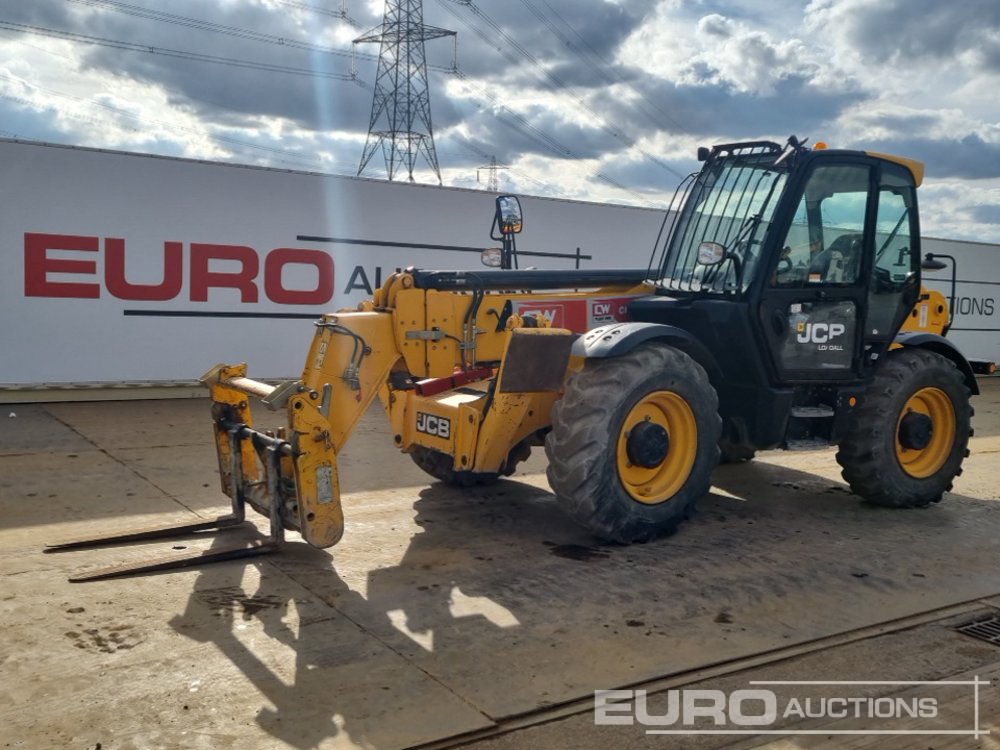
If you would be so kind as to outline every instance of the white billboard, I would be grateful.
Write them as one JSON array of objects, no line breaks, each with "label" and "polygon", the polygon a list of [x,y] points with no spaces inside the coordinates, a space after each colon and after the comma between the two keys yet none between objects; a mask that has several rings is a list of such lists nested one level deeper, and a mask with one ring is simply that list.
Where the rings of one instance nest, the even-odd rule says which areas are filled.
[{"label": "white billboard", "polygon": [[[924,238],[922,244],[923,253],[941,254],[953,257],[956,274],[955,294],[951,304],[952,326],[947,336],[967,357],[1000,362],[1000,245],[931,238]],[[945,259],[946,268],[938,271],[925,272],[923,278],[924,284],[941,292],[947,297],[951,297],[952,260]]]},{"label": "white billboard", "polygon": [[[0,304],[5,324],[0,331],[0,385],[193,380],[217,362],[249,361],[253,378],[298,377],[312,336],[310,323],[322,313],[361,302],[394,268],[481,269],[478,250],[498,244],[488,238],[496,196],[490,193],[21,142],[0,139]],[[662,211],[527,197],[522,199],[525,227],[518,240],[522,267],[573,268],[575,260],[527,253],[575,254],[579,247],[581,267],[645,267],[663,217]]]},{"label": "white billboard", "polygon": [[[252,377],[267,379],[298,377],[311,339],[311,322],[320,314],[361,302],[394,268],[480,269],[478,250],[498,244],[488,238],[496,197],[488,192],[426,186],[6,140],[0,139],[0,348],[0,387],[129,382],[190,382],[217,362],[249,362]],[[573,268],[577,261],[545,254],[578,254],[583,268],[646,267],[664,216],[657,210],[522,196],[525,226],[518,240],[522,267]],[[954,326],[949,336],[968,357],[1000,360],[1000,246],[926,238],[923,250],[955,256],[958,269]],[[927,275],[931,285],[950,295],[950,270]]]}]

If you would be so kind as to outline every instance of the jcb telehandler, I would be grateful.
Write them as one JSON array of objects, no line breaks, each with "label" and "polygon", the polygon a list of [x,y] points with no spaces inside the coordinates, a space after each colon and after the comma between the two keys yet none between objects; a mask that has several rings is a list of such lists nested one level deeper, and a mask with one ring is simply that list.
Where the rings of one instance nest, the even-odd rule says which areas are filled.
[{"label": "jcb telehandler", "polygon": [[[680,185],[647,269],[431,271],[410,269],[394,274],[359,308],[322,316],[300,379],[273,386],[248,379],[246,365],[217,365],[202,380],[210,389],[222,485],[232,502],[233,514],[186,530],[241,523],[245,502],[270,519],[271,540],[248,548],[216,550],[212,558],[268,552],[289,528],[318,548],[335,545],[344,532],[336,458],[363,414],[377,396],[387,413],[395,445],[438,481],[461,485],[484,484],[511,473],[535,446],[545,446],[550,486],[567,514],[601,538],[625,543],[671,533],[707,492],[717,462],[749,459],[757,449],[840,445],[836,456],[850,489],[872,503],[905,509],[938,502],[959,473],[970,435],[970,395],[979,392],[971,366],[946,338],[949,310],[943,294],[922,289],[917,196],[924,165],[913,160],[871,152],[808,148],[792,136],[784,147],[772,142],[743,142],[698,149],[703,168]],[[499,198],[497,222],[506,241],[500,257],[508,267],[522,215],[516,199]],[[249,397],[288,414],[288,426],[273,435],[254,430]],[[207,559],[204,555],[169,562],[180,566]]]}]

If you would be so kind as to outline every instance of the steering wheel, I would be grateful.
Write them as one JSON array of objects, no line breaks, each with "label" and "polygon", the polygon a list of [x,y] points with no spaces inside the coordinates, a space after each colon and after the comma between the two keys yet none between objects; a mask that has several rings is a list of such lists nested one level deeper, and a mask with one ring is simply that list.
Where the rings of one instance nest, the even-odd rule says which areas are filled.
[{"label": "steering wheel", "polygon": [[901,286],[895,283],[889,270],[878,266],[874,267],[874,284],[876,293],[891,293],[896,291]]}]

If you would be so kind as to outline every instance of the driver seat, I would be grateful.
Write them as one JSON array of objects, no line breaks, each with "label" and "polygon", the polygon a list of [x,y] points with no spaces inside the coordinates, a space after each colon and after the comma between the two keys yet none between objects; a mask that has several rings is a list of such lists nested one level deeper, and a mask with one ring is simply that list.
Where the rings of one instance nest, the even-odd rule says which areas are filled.
[{"label": "driver seat", "polygon": [[863,235],[858,233],[839,235],[827,248],[819,252],[811,261],[809,269],[811,274],[819,273],[823,283],[852,283],[857,280],[863,246]]}]

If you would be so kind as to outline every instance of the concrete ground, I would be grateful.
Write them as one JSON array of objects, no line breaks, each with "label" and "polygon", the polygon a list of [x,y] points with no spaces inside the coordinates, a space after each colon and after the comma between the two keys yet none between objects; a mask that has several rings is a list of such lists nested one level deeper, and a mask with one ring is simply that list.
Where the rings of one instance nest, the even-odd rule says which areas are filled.
[{"label": "concrete ground", "polygon": [[[696,517],[671,538],[629,547],[600,545],[561,516],[545,483],[543,456],[534,456],[515,477],[487,488],[460,490],[436,484],[394,449],[381,414],[368,415],[340,460],[347,532],[341,545],[319,552],[292,537],[279,554],[185,571],[85,584],[67,584],[67,573],[182,548],[202,548],[256,536],[253,529],[169,541],[42,556],[43,544],[155,523],[188,521],[224,513],[206,400],[7,405],[0,414],[0,606],[5,633],[0,641],[0,744],[14,748],[402,748],[406,747],[543,748],[633,747],[1000,747],[1000,648],[955,631],[955,626],[1000,614],[1000,580],[996,566],[1000,522],[1000,379],[989,379],[976,401],[976,434],[964,474],[944,502],[926,510],[892,511],[866,506],[841,482],[832,451],[765,454],[750,464],[720,467]],[[838,720],[789,715],[766,729],[790,734],[647,734],[642,724],[594,727],[593,690],[619,688],[647,689],[649,715],[665,713],[681,688],[732,692],[758,681],[866,681],[848,686],[770,685],[779,700],[887,696],[904,704],[932,698],[935,721]],[[956,685],[883,684],[947,679]],[[891,735],[840,734],[877,728]]]}]

